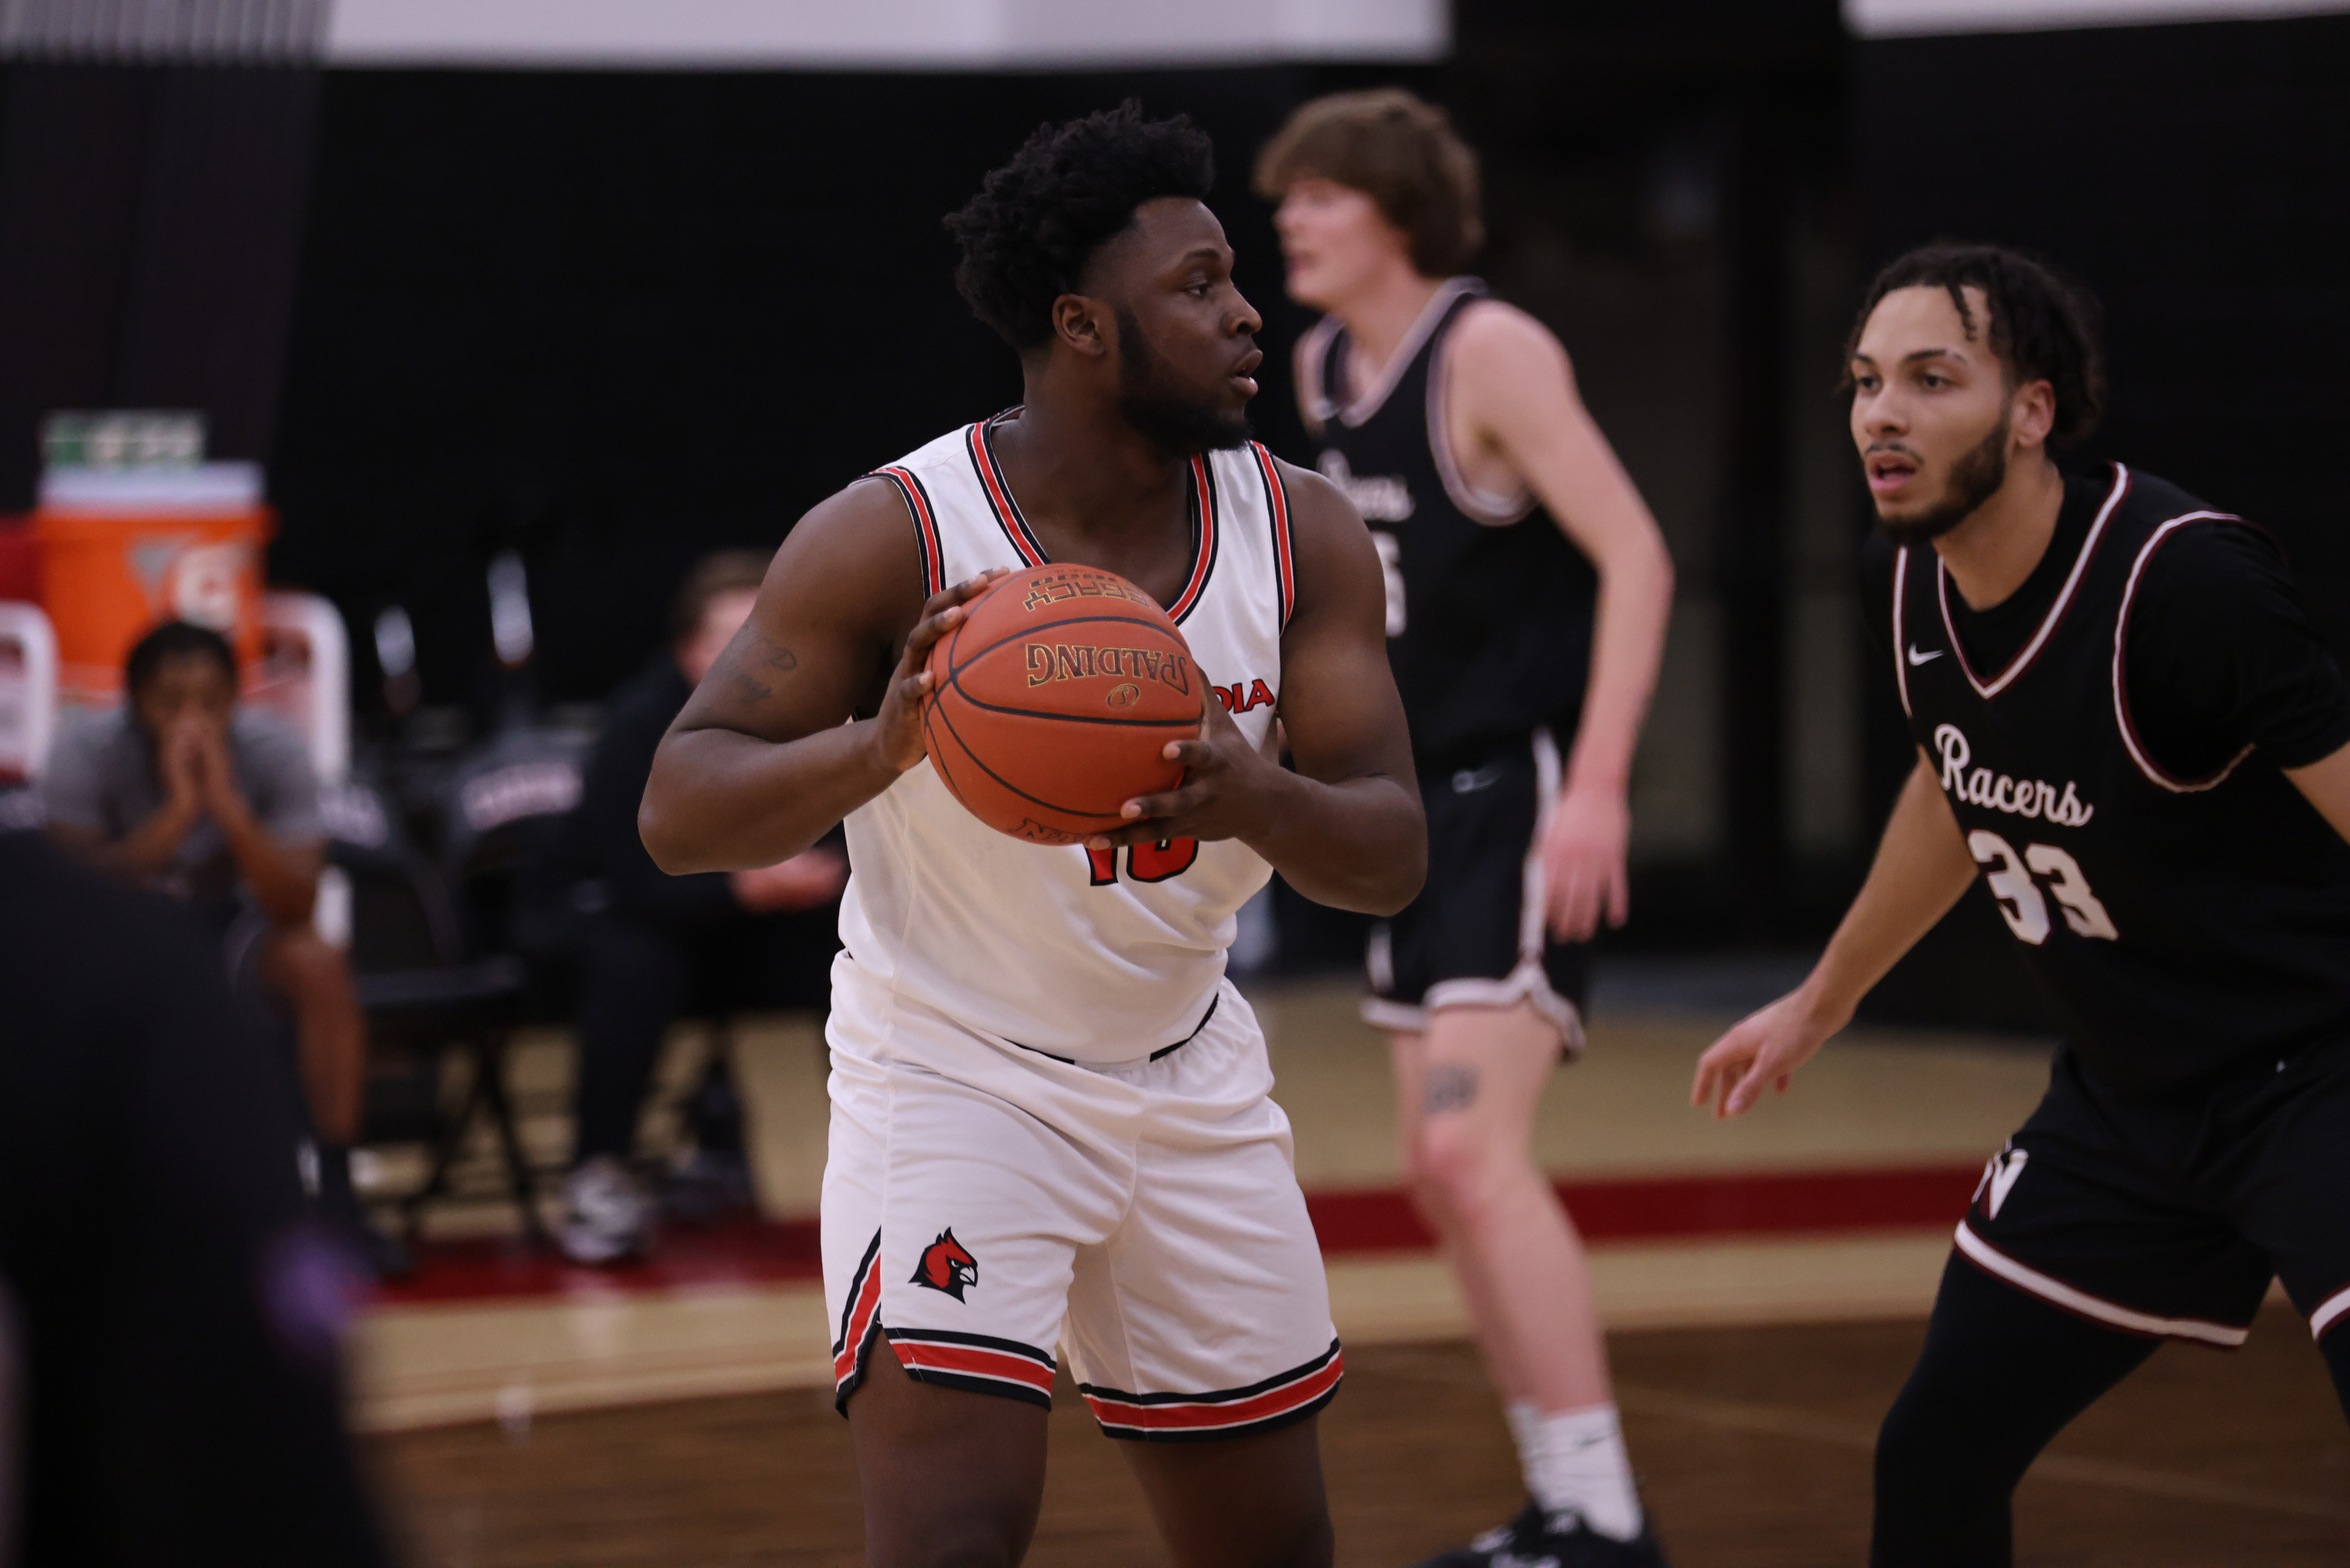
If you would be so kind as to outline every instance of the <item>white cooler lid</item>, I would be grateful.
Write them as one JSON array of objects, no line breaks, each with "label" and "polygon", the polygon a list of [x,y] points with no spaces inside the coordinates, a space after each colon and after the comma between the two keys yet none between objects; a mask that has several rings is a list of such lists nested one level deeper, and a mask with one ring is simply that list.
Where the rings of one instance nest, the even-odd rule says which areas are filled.
[{"label": "white cooler lid", "polygon": [[45,471],[39,484],[38,510],[53,515],[91,514],[151,514],[167,516],[212,515],[248,511],[262,503],[263,483],[260,465],[249,462],[215,462],[175,468],[129,469],[62,468]]}]

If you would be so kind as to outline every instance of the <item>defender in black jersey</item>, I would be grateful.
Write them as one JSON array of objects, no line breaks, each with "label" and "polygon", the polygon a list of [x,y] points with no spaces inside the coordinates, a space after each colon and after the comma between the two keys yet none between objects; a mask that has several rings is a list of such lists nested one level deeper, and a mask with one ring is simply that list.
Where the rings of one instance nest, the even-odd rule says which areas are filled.
[{"label": "defender in black jersey", "polygon": [[1318,448],[1316,465],[1363,513],[1386,569],[1388,650],[1408,716],[1431,844],[1429,878],[1418,900],[1374,932],[1366,1017],[1392,1034],[1407,1181],[1459,1268],[1487,1361],[1506,1398],[1532,1502],[1524,1518],[1439,1562],[1657,1563],[1621,1443],[1581,1245],[1530,1152],[1534,1101],[1560,1056],[1579,1050],[1589,937],[1625,915],[1626,781],[1670,611],[1671,566],[1652,518],[1578,398],[1564,352],[1548,331],[1459,274],[1478,242],[1474,159],[1437,110],[1402,92],[1331,97],[1304,107],[1260,158],[1258,189],[1277,202],[1291,297],[1327,313],[1298,350],[1298,398]]},{"label": "defender in black jersey", "polygon": [[1986,1565],[2010,1560],[2009,1494],[2041,1446],[2166,1339],[2239,1345],[2273,1276],[2306,1316],[2347,1406],[2350,1399],[2350,1124],[2350,685],[2303,620],[2281,553],[2256,527],[2128,466],[2067,476],[2048,455],[2092,428],[2102,388],[2086,303],[2032,261],[1991,247],[1935,247],[1900,259],[1878,278],[1852,342],[1853,427],[1882,524],[1867,565],[1873,621],[1921,754],[1863,890],[1805,986],[1725,1035],[1700,1061],[1692,1097],[1734,1116],[1801,1065],[1978,872],[2066,1026],[2047,1098],[1989,1165],[1956,1238],[1922,1359],[1879,1436],[1874,1563]]}]

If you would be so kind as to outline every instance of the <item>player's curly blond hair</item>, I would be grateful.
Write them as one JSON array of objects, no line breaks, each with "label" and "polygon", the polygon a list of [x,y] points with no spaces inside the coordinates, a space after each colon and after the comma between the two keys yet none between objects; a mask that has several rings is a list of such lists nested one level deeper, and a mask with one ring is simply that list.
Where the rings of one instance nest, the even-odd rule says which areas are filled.
[{"label": "player's curly blond hair", "polygon": [[1363,192],[1408,240],[1413,266],[1426,277],[1441,278],[1464,270],[1484,242],[1478,161],[1441,109],[1398,87],[1322,96],[1301,106],[1259,153],[1254,173],[1254,187],[1263,197],[1277,202],[1297,179],[1321,177]]}]

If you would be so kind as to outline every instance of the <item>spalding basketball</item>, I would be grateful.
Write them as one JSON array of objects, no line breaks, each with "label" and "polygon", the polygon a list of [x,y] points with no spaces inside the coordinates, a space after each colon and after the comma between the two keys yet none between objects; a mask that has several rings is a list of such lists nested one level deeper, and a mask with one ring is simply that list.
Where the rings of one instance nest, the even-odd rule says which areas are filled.
[{"label": "spalding basketball", "polygon": [[999,578],[966,606],[966,619],[932,647],[927,666],[935,682],[923,716],[926,754],[948,788],[982,823],[1039,844],[1068,844],[1127,824],[1119,813],[1126,800],[1176,787],[1183,769],[1162,754],[1168,743],[1200,734],[1207,688],[1175,623],[1147,593],[1112,572],[1081,565],[1044,565]]}]

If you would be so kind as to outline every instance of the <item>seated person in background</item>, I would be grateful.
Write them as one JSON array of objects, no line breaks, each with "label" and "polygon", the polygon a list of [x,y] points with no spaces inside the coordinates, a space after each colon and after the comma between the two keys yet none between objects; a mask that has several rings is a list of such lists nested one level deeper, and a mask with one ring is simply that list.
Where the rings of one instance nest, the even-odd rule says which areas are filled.
[{"label": "seated person in background", "polygon": [[765,555],[738,549],[711,554],[691,569],[672,605],[672,643],[612,699],[563,848],[574,904],[586,917],[580,939],[579,1080],[574,1168],[566,1180],[562,1249],[577,1263],[601,1264],[633,1257],[647,1245],[652,1205],[628,1167],[639,1117],[666,1031],[689,1007],[824,1006],[837,934],[835,903],[846,880],[846,858],[825,846],[761,870],[671,877],[657,870],[639,836],[636,816],[659,742],[704,675],[748,617],[766,568]]},{"label": "seated person in background", "polygon": [[379,1271],[404,1268],[398,1247],[370,1226],[351,1184],[348,1149],[358,1135],[365,1070],[365,1027],[348,963],[309,925],[324,852],[317,779],[302,740],[278,720],[239,707],[235,652],[219,633],[198,625],[168,621],[143,636],[127,657],[123,707],[64,731],[53,750],[41,792],[53,836],[109,872],[177,898],[224,947],[241,1000],[274,1002],[291,1014],[316,1154],[317,1197],[322,1214],[353,1233]]}]

